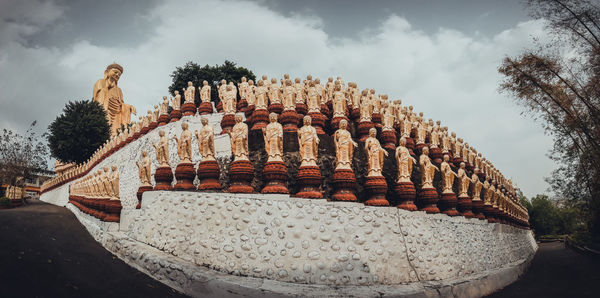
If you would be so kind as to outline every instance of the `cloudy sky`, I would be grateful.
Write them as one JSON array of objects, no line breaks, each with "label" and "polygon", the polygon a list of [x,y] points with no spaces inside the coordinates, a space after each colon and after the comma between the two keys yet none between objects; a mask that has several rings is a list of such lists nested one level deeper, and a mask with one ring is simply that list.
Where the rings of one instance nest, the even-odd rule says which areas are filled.
[{"label": "cloudy sky", "polygon": [[115,61],[125,68],[119,84],[127,101],[143,113],[167,94],[171,71],[189,61],[210,65],[221,64],[226,58],[252,70],[258,75],[304,77],[308,74],[324,79],[330,76],[341,76],[347,81],[356,81],[360,89],[371,88],[414,107],[426,117],[441,121],[490,159],[505,176],[514,180],[527,196],[545,192],[548,186],[543,179],[556,167],[547,155],[553,141],[531,117],[521,115],[522,109],[507,95],[497,92],[501,77],[496,71],[505,55],[515,55],[532,45],[532,38],[545,39],[543,21],[530,19],[519,0],[457,1],[436,0],[406,1],[166,1],[128,1],[0,0],[0,127],[22,131],[35,119],[43,129],[59,114],[67,100],[91,99],[93,83],[101,77],[106,66]]}]

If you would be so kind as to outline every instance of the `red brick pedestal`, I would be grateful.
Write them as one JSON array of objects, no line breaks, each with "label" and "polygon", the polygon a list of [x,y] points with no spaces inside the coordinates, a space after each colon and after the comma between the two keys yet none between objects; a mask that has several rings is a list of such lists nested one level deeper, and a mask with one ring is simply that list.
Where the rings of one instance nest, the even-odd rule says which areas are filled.
[{"label": "red brick pedestal", "polygon": [[326,117],[320,112],[311,112],[307,115],[311,117],[311,124],[316,130],[317,134],[322,135],[326,134],[325,133],[323,129],[325,125],[325,123]]},{"label": "red brick pedestal", "polygon": [[175,190],[194,190],[196,189],[193,183],[196,174],[193,163],[179,163],[177,166],[175,171],[176,183],[173,188]]},{"label": "red brick pedestal", "polygon": [[279,122],[282,124],[284,133],[285,132],[297,132],[298,128],[298,115],[296,111],[288,109],[283,111],[281,115],[279,117]]},{"label": "red brick pedestal", "polygon": [[284,106],[280,103],[273,103],[269,105],[268,108],[269,113],[272,113],[281,114],[284,109]]},{"label": "red brick pedestal", "polygon": [[300,191],[294,196],[305,198],[321,199],[323,197],[320,188],[322,178],[320,170],[318,166],[300,166],[297,177],[298,183],[300,186]]},{"label": "red brick pedestal", "polygon": [[428,213],[439,213],[440,211],[437,206],[437,202],[439,201],[439,196],[435,188],[423,188],[418,194],[418,202],[421,211],[425,211]]},{"label": "red brick pedestal", "polygon": [[416,196],[416,190],[412,182],[397,182],[394,189],[400,200],[400,203],[396,206],[399,208],[410,211],[414,211],[418,210],[417,206],[414,203]]},{"label": "red brick pedestal", "polygon": [[183,111],[183,116],[191,116],[195,115],[196,111],[196,107],[194,103],[192,102],[188,102],[184,103],[181,109],[182,113]]},{"label": "red brick pedestal", "polygon": [[232,128],[235,124],[235,115],[233,114],[225,114],[222,119],[220,124],[222,129],[221,134],[225,134],[231,131]]},{"label": "red brick pedestal", "polygon": [[299,117],[299,121],[301,122],[303,117],[308,113],[308,106],[304,103],[296,103],[296,112],[297,112]]},{"label": "red brick pedestal", "polygon": [[344,116],[345,117],[341,117],[337,116],[339,117],[334,117],[331,121],[331,128],[333,132],[334,135],[336,130],[337,131],[339,128],[339,124],[341,120],[345,120],[349,123],[348,124],[350,123],[348,118]]},{"label": "red brick pedestal", "polygon": [[483,220],[486,218],[484,214],[483,215],[484,204],[482,200],[472,200],[472,210],[474,214],[475,217],[481,220]]},{"label": "red brick pedestal", "polygon": [[170,121],[169,123],[175,122],[181,119],[182,115],[182,114],[181,110],[172,110],[170,114]]},{"label": "red brick pedestal", "polygon": [[255,109],[253,113],[252,114],[252,126],[251,130],[260,130],[263,128],[265,128],[269,121],[269,114],[268,110],[264,109]]},{"label": "red brick pedestal", "polygon": [[374,127],[374,124],[372,122],[368,121],[361,121],[358,126],[358,130],[360,141],[363,142],[368,138],[369,134],[369,130]]},{"label": "red brick pedestal", "polygon": [[213,107],[211,103],[212,102],[201,102],[198,108],[198,114],[201,115],[205,115],[213,113]]},{"label": "red brick pedestal", "polygon": [[136,195],[138,199],[138,203],[136,207],[136,209],[140,209],[141,207],[142,197],[144,192],[148,191],[152,191],[153,189],[151,185],[143,185],[139,187],[137,192]]},{"label": "red brick pedestal", "polygon": [[494,217],[494,209],[492,205],[484,204],[483,211],[483,212],[489,223],[495,223],[496,221]]},{"label": "red brick pedestal", "polygon": [[247,99],[243,98],[236,103],[236,109],[238,112],[242,112],[245,111],[245,110],[248,105]]},{"label": "red brick pedestal", "polygon": [[467,218],[471,218],[475,217],[475,216],[472,211],[472,202],[470,197],[468,196],[459,196],[458,199],[458,203],[457,208],[461,216],[463,216]]},{"label": "red brick pedestal", "polygon": [[455,216],[459,215],[458,211],[456,210],[457,202],[456,194],[453,192],[449,192],[447,193],[443,193],[441,194],[441,198],[439,203],[440,209],[443,211],[441,212],[450,216]]},{"label": "red brick pedestal", "polygon": [[[151,122],[149,125],[149,127],[150,131],[156,128],[157,126],[158,128],[158,118],[157,121]],[[113,150],[115,149],[114,147]]]},{"label": "red brick pedestal", "polygon": [[223,101],[221,100],[217,103],[216,108],[218,113],[222,113],[223,111]]},{"label": "red brick pedestal", "polygon": [[120,220],[120,214],[122,207],[120,200],[111,200],[105,203],[105,208],[107,215],[104,219],[105,222],[119,222]]},{"label": "red brick pedestal", "polygon": [[155,179],[156,185],[154,186],[154,190],[171,190],[172,188],[173,175],[172,171],[170,167],[160,167],[156,169],[155,174]]},{"label": "red brick pedestal", "polygon": [[161,114],[158,119],[158,127],[162,126],[168,123],[169,121],[169,115],[167,114]]},{"label": "red brick pedestal", "polygon": [[430,148],[429,153],[429,155],[432,161],[433,162],[437,164],[441,164],[442,160],[443,160],[442,151],[439,147],[434,147],[436,148]]},{"label": "red brick pedestal", "polygon": [[198,179],[199,177],[200,183],[197,189],[200,190],[221,190],[222,186],[219,181],[220,173],[220,169],[217,160],[208,160],[206,161],[201,161],[198,166],[197,173]]},{"label": "red brick pedestal", "polygon": [[396,132],[393,130],[383,130],[380,137],[384,148],[392,150],[396,149],[397,138],[396,137]]},{"label": "red brick pedestal", "polygon": [[229,173],[231,184],[227,190],[228,192],[233,193],[252,193],[255,191],[251,185],[251,181],[253,180],[254,174],[253,166],[249,160],[239,160],[237,161],[233,161],[230,166]]},{"label": "red brick pedestal", "polygon": [[352,169],[336,169],[333,175],[332,180],[335,190],[332,196],[332,200],[337,201],[345,201],[356,202],[357,200],[355,193],[356,180],[355,175]]},{"label": "red brick pedestal", "polygon": [[365,181],[364,187],[368,194],[368,198],[365,204],[372,206],[389,206],[389,203],[386,198],[387,188],[387,184],[385,178],[382,176],[367,176]]},{"label": "red brick pedestal", "polygon": [[266,181],[266,184],[260,193],[266,194],[273,193],[288,194],[289,192],[286,183],[288,177],[286,165],[283,161],[271,161],[266,163],[263,172],[263,176]]}]

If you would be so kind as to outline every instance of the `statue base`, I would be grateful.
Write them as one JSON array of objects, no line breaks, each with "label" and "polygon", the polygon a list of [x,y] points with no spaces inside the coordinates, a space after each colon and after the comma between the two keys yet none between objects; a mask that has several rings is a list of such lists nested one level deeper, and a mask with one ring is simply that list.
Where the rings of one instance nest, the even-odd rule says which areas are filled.
[{"label": "statue base", "polygon": [[279,117],[279,122],[282,124],[284,133],[285,132],[297,132],[298,128],[298,115],[296,111],[291,109],[285,109],[281,114]]},{"label": "statue base", "polygon": [[285,163],[282,161],[268,161],[265,165],[263,171],[263,176],[266,181],[266,184],[260,193],[267,194],[273,193],[286,194],[290,194],[286,184],[288,177],[287,169]]},{"label": "statue base", "polygon": [[196,175],[196,172],[192,163],[179,163],[177,166],[175,171],[176,183],[173,188],[175,190],[194,190],[197,188],[193,184],[194,179]]},{"label": "statue base", "polygon": [[309,112],[308,114],[311,118],[311,124],[316,130],[317,134],[322,135],[326,134],[325,133],[323,129],[325,125],[325,122],[326,118],[322,113],[318,112]]},{"label": "statue base", "polygon": [[468,196],[460,196],[459,195],[458,200],[457,208],[461,216],[463,216],[467,218],[471,218],[475,217],[471,209],[472,209],[472,202],[470,197]]},{"label": "statue base", "polygon": [[443,161],[442,150],[438,147],[431,147],[429,151],[429,155],[432,161],[433,162],[439,165]]},{"label": "statue base", "polygon": [[233,161],[230,166],[229,173],[231,184],[227,190],[227,192],[234,193],[252,193],[255,191],[251,185],[254,175],[254,170],[252,165],[249,160],[239,160],[237,161]]},{"label": "statue base", "polygon": [[297,175],[298,183],[300,186],[300,191],[294,195],[297,197],[306,198],[319,199],[323,198],[320,188],[322,178],[320,170],[318,166],[300,166]]},{"label": "statue base", "polygon": [[406,138],[406,147],[409,151],[410,155],[414,157],[416,156],[414,152],[415,148],[415,144],[414,139],[409,137],[410,138]]},{"label": "statue base", "polygon": [[143,185],[139,187],[137,192],[136,195],[138,199],[138,203],[136,207],[136,209],[140,209],[141,207],[142,197],[144,192],[148,191],[152,191],[153,189],[151,185]]},{"label": "statue base", "polygon": [[484,204],[482,200],[472,200],[472,211],[474,212],[474,216],[479,219],[482,220],[486,219],[485,218],[485,216],[483,213]]},{"label": "statue base", "polygon": [[416,146],[416,151],[415,153],[420,156],[422,153],[423,148],[427,146],[427,144],[423,143],[417,143]]},{"label": "statue base", "polygon": [[463,160],[461,157],[454,157],[453,159],[452,157],[452,162],[456,168],[460,168],[460,163],[464,161]]},{"label": "statue base", "polygon": [[261,130],[266,127],[269,121],[269,115],[268,110],[264,109],[255,109],[253,113],[252,114],[252,126],[251,130]]},{"label": "statue base", "polygon": [[484,204],[483,211],[484,214],[489,223],[495,223],[496,221],[494,217],[494,210],[493,206],[488,204]]},{"label": "statue base", "polygon": [[398,208],[410,211],[414,211],[418,210],[417,206],[414,203],[416,196],[416,190],[412,182],[397,182],[394,189],[397,195],[400,200],[400,204],[397,205]]},{"label": "statue base", "polygon": [[175,122],[180,120],[182,116],[182,114],[181,110],[172,110],[170,114],[170,119],[169,123]]},{"label": "statue base", "polygon": [[219,163],[215,160],[206,160],[199,163],[197,171],[197,175],[200,181],[197,190],[221,190],[222,187],[219,181],[220,173]]},{"label": "statue base", "polygon": [[222,113],[223,111],[223,101],[221,100],[217,103],[216,108],[218,113]]},{"label": "statue base", "polygon": [[382,127],[382,117],[381,113],[373,113],[371,117],[372,117],[371,121],[378,130],[378,132],[380,132]]},{"label": "statue base", "polygon": [[419,210],[424,211],[427,213],[439,213],[440,211],[437,206],[437,202],[439,201],[439,196],[435,188],[423,188],[418,194],[418,203],[420,206]]},{"label": "statue base", "polygon": [[245,98],[241,98],[236,104],[236,110],[239,112],[244,112],[246,107],[248,106],[248,103],[246,99]]},{"label": "statue base", "polygon": [[[156,129],[154,128],[158,127],[158,119],[157,121],[151,122],[149,125],[149,127],[150,131]],[[116,151],[114,147],[113,149],[114,151],[112,152]]]},{"label": "statue base", "polygon": [[360,121],[358,127],[358,131],[360,138],[358,139],[362,142],[364,142],[369,136],[369,130],[374,127],[374,124],[372,122],[368,121]]},{"label": "statue base", "polygon": [[440,208],[442,209],[442,213],[443,213],[450,216],[455,216],[459,215],[458,211],[456,210],[457,202],[457,198],[455,193],[451,192],[446,192],[448,193],[442,193],[441,196],[439,204]]},{"label": "statue base", "polygon": [[173,173],[172,172],[171,168],[167,166],[163,166],[156,169],[155,174],[155,179],[156,185],[155,185],[153,190],[157,191],[158,190],[172,190]]},{"label": "statue base", "polygon": [[335,169],[332,179],[332,181],[335,191],[332,197],[332,201],[342,201],[357,202],[357,198],[354,192],[356,184],[356,180],[355,175],[352,169]]},{"label": "statue base", "polygon": [[391,150],[395,150],[396,148],[397,139],[396,136],[396,132],[393,130],[383,130],[380,136],[380,138],[382,142],[384,148]]},{"label": "statue base", "polygon": [[245,117],[248,124],[251,124],[251,117],[253,113],[255,108],[254,104],[251,104],[246,107],[243,112],[244,112]]},{"label": "statue base", "polygon": [[182,105],[181,110],[183,112],[183,116],[191,116],[195,115],[196,111],[196,107],[194,103],[192,102],[186,102]]},{"label": "statue base", "polygon": [[296,103],[295,108],[299,116],[299,122],[302,123],[302,119],[308,112],[308,106],[304,103]]},{"label": "statue base", "polygon": [[284,106],[280,103],[271,103],[268,107],[269,114],[270,113],[272,113],[281,114],[284,109]]},{"label": "statue base", "polygon": [[[140,131],[140,136],[147,134],[150,130],[149,126],[147,126],[143,127]],[[103,159],[107,156],[103,156],[102,159]]]},{"label": "statue base", "polygon": [[105,208],[107,215],[104,219],[105,222],[119,222],[120,220],[120,215],[122,208],[122,206],[120,200],[110,200],[105,203]]},{"label": "statue base", "polygon": [[213,112],[213,107],[211,103],[212,102],[201,102],[198,108],[198,113],[199,115],[203,115],[212,114]]},{"label": "statue base", "polygon": [[220,124],[222,129],[221,134],[225,134],[229,133],[235,124],[235,114],[225,114],[222,119]]},{"label": "statue base", "polygon": [[341,120],[346,120],[350,125],[348,117],[342,116],[336,116],[331,120],[331,124],[332,134],[335,134],[335,130],[336,132],[339,128],[339,124]]},{"label": "statue base", "polygon": [[331,109],[330,110],[327,104],[321,104],[320,109],[320,111],[326,118],[327,119],[331,118],[332,114]]},{"label": "statue base", "polygon": [[351,118],[354,120],[358,120],[360,117],[360,108],[353,108],[351,111]]},{"label": "statue base", "polygon": [[[132,137],[132,141],[134,141],[138,139],[141,135],[141,132],[137,131],[139,132],[135,132]],[[98,160],[94,165],[94,166],[98,164],[100,161]],[[93,168],[92,166],[91,168]]]},{"label": "statue base", "polygon": [[368,194],[368,198],[364,205],[375,206],[389,206],[389,203],[386,198],[387,188],[387,184],[385,178],[382,176],[367,176],[365,181],[364,187]]},{"label": "statue base", "polygon": [[169,121],[169,115],[167,114],[161,114],[158,119],[158,127],[162,126],[168,123]]}]

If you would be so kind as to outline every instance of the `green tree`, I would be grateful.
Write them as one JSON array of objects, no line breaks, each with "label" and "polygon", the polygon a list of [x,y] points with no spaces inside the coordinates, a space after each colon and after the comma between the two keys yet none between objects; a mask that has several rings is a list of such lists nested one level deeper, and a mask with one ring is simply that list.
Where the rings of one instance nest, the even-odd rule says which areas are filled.
[{"label": "green tree", "polygon": [[46,145],[40,139],[34,129],[36,122],[34,121],[30,126],[24,135],[19,134],[7,129],[3,129],[0,139],[0,182],[4,182],[10,185],[23,188],[27,179],[33,179],[36,173],[44,172],[48,172],[47,165],[48,150]]},{"label": "green tree", "polygon": [[48,143],[50,148],[51,156],[63,162],[70,162],[81,163],[89,159],[96,150],[110,138],[110,127],[106,117],[106,113],[103,108],[98,103],[91,100],[83,100],[81,101],[68,102],[60,115],[50,124],[49,128]]},{"label": "green tree", "polygon": [[552,201],[545,195],[538,195],[531,199],[531,209],[529,210],[530,218],[530,223],[536,234],[539,235],[558,234],[559,230],[560,219],[558,210]]},{"label": "green tree", "polygon": [[[237,85],[241,80],[242,77],[246,77],[249,80],[255,80],[256,78],[253,72],[243,67],[236,66],[236,63],[227,60],[221,65],[209,66],[208,64],[202,67],[198,64],[191,61],[187,62],[184,66],[176,68],[171,75],[172,79],[172,83],[169,87],[169,91],[171,95],[174,95],[174,91],[177,90],[182,94],[182,103],[184,101],[182,90],[187,87],[188,82],[192,82],[195,87],[202,87],[204,79],[211,85],[211,101],[218,102],[218,93],[217,88],[223,78],[229,82],[233,82]],[[200,102],[199,92],[195,92],[195,102],[198,106]]]},{"label": "green tree", "polygon": [[597,4],[586,0],[528,0],[532,17],[545,19],[552,40],[547,44],[541,44],[535,49],[526,50],[519,57],[506,57],[498,71],[505,76],[500,88],[516,97],[518,103],[524,106],[527,111],[541,120],[544,127],[554,138],[554,145],[550,155],[560,166],[547,180],[558,197],[566,198],[572,201],[587,218],[590,231],[600,236],[600,87],[600,18],[600,9]]}]

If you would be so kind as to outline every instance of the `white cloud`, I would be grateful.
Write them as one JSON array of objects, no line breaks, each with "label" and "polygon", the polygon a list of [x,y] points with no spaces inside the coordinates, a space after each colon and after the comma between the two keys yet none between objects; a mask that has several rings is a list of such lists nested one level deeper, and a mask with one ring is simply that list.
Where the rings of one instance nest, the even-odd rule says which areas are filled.
[{"label": "white cloud", "polygon": [[[42,125],[47,125],[59,112],[67,100],[90,98],[93,84],[101,76],[105,66],[116,60],[126,68],[120,82],[127,102],[134,104],[142,114],[164,96],[171,82],[169,75],[175,68],[190,60],[203,64],[221,64],[226,58],[253,70],[258,75],[281,76],[285,73],[303,78],[308,74],[322,78],[341,75],[347,81],[356,81],[360,88],[371,88],[413,105],[428,118],[439,119],[484,154],[508,177],[512,177],[528,196],[543,192],[546,187],[543,177],[548,175],[555,165],[545,156],[552,143],[537,124],[519,115],[520,109],[507,97],[496,92],[501,77],[496,70],[505,55],[514,55],[524,48],[531,46],[531,36],[543,37],[543,23],[531,20],[490,38],[479,34],[472,36],[450,29],[441,29],[432,36],[416,30],[404,19],[395,15],[386,16],[379,27],[362,31],[356,39],[340,38],[325,34],[320,20],[312,15],[285,17],[255,3],[227,1],[182,1],[166,3],[155,8],[146,18],[152,19],[156,25],[154,34],[136,47],[106,47],[94,45],[90,40],[79,41],[65,50],[24,46],[21,39],[12,35],[11,41],[0,46],[0,109],[2,113],[1,127],[25,126],[24,122],[39,119]],[[48,17],[49,24],[59,17]]]}]

